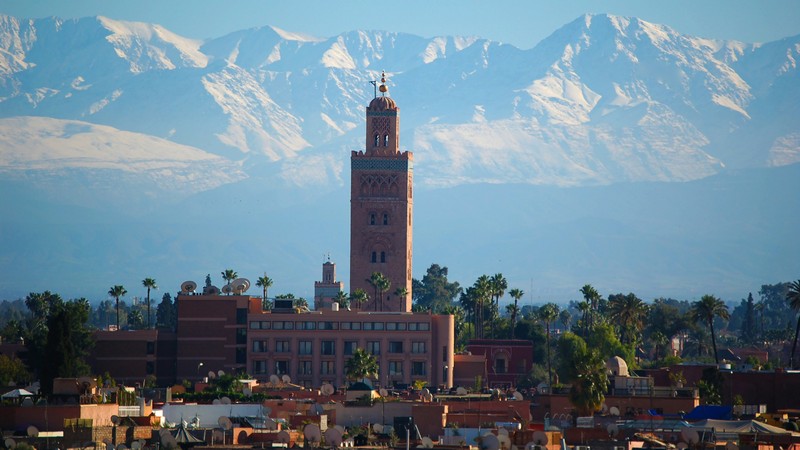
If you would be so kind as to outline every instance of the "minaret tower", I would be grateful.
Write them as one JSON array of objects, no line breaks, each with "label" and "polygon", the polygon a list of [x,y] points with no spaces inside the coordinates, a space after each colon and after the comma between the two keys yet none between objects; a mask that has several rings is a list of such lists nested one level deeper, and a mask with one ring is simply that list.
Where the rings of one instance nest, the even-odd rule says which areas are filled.
[{"label": "minaret tower", "polygon": [[[360,306],[362,310],[411,312],[412,259],[412,210],[413,152],[399,152],[399,109],[391,98],[387,96],[386,76],[383,72],[379,88],[381,95],[374,98],[366,109],[366,151],[351,152],[351,231],[350,282],[351,293],[361,288],[369,295],[369,301]],[[381,293],[368,281],[376,271],[388,279],[390,286]],[[405,288],[407,294],[403,297],[396,295],[398,288]]]}]

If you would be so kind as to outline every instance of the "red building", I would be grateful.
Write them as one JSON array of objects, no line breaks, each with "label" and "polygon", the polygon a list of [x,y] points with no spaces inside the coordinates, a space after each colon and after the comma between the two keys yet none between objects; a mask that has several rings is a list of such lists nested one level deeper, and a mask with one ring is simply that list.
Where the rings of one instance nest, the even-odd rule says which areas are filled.
[{"label": "red building", "polygon": [[486,370],[487,378],[484,383],[490,387],[505,387],[514,386],[520,378],[527,375],[532,368],[533,354],[533,342],[525,340],[479,339],[469,340],[466,350],[473,355],[484,355],[486,362]]}]

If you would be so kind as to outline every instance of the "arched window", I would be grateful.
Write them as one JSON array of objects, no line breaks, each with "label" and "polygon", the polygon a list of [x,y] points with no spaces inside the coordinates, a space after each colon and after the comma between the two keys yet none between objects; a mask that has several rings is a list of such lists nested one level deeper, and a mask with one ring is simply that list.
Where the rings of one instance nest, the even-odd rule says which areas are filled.
[{"label": "arched window", "polygon": [[375,213],[370,213],[370,225],[375,225],[376,223],[376,217]]},{"label": "arched window", "polygon": [[388,225],[389,219],[388,215],[389,214],[385,213],[383,215],[383,225]]},{"label": "arched window", "polygon": [[374,145],[375,147],[379,146],[379,134],[376,133],[374,136]]},{"label": "arched window", "polygon": [[385,252],[382,251],[380,254],[380,261],[381,263],[385,263],[386,261],[386,256]]},{"label": "arched window", "polygon": [[371,254],[371,261],[372,263],[376,263],[377,261],[377,254],[374,250]]},{"label": "arched window", "polygon": [[390,135],[386,134],[384,136],[384,147],[387,147],[389,142],[389,136]]}]

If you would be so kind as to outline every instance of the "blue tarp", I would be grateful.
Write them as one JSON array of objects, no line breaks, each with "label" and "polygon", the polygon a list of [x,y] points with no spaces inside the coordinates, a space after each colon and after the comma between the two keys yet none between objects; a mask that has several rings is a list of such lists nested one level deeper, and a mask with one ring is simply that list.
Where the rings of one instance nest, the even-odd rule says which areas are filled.
[{"label": "blue tarp", "polygon": [[722,420],[732,420],[732,407],[728,406],[712,405],[700,405],[695,408],[684,416],[684,420],[691,421],[696,421],[709,419]]}]

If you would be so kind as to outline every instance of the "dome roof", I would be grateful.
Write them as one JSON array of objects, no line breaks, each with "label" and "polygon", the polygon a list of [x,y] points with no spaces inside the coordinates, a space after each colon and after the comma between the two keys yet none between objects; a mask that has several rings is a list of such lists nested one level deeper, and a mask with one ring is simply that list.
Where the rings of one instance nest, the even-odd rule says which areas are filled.
[{"label": "dome roof", "polygon": [[393,99],[389,97],[381,96],[379,97],[375,97],[370,103],[368,109],[373,110],[379,111],[390,110],[396,110],[397,107]]},{"label": "dome roof", "polygon": [[606,362],[606,368],[610,375],[614,375],[628,377],[629,373],[627,364],[624,359],[618,356],[614,356]]}]

